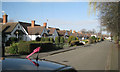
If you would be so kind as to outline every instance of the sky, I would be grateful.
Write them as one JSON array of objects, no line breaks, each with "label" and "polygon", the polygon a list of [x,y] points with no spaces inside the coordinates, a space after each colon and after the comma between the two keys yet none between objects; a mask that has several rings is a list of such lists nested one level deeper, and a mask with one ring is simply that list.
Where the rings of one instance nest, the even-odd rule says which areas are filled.
[{"label": "sky", "polygon": [[2,2],[2,9],[7,15],[8,13],[8,19],[10,20],[14,20],[16,22],[18,21],[29,22],[30,24],[31,20],[35,20],[36,23],[42,26],[45,21],[46,23],[48,18],[48,26],[52,27],[56,27],[61,29],[62,30],[68,30],[72,29],[73,30],[80,31],[82,29],[91,30],[95,29],[98,33],[99,29],[100,24],[99,21],[97,17],[98,16],[93,14],[89,15],[88,13],[89,9],[89,2]]}]

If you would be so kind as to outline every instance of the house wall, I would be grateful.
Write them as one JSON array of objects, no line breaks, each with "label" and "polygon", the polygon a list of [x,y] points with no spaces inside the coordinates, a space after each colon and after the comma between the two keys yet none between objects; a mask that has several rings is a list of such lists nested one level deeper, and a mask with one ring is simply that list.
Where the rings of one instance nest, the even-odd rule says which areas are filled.
[{"label": "house wall", "polygon": [[36,40],[37,37],[41,37],[41,35],[26,35],[27,37],[27,41]]}]

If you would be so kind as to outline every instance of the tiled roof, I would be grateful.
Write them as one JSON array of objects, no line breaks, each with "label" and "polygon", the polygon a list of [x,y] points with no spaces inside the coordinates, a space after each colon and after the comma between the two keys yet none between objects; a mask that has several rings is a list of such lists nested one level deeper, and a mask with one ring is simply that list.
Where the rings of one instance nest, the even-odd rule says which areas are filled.
[{"label": "tiled roof", "polygon": [[11,33],[18,23],[19,22],[9,22],[7,23],[2,26],[2,32],[5,33]]},{"label": "tiled roof", "polygon": [[37,26],[33,27],[27,27],[28,31],[28,34],[31,35],[41,35],[43,31],[43,29],[46,27],[42,26]]},{"label": "tiled roof", "polygon": [[49,28],[46,30],[50,30],[48,32],[49,34],[53,34],[55,32],[56,28]]},{"label": "tiled roof", "polygon": [[57,31],[59,36],[64,36],[66,32],[65,30],[59,30]]},{"label": "tiled roof", "polygon": [[78,35],[78,33],[72,33],[72,36],[77,37]]},{"label": "tiled roof", "polygon": [[[28,33],[27,27],[30,27],[31,25],[31,23],[21,22],[19,22],[24,28]],[[41,25],[35,24],[35,26],[39,26]]]},{"label": "tiled roof", "polygon": [[[18,24],[22,25],[27,32],[28,32],[27,27],[30,27],[31,25],[31,23],[21,22],[9,22],[5,24],[2,26],[2,32],[5,33],[11,33],[16,26]],[[41,25],[36,25],[35,23],[35,26],[39,26]]]}]

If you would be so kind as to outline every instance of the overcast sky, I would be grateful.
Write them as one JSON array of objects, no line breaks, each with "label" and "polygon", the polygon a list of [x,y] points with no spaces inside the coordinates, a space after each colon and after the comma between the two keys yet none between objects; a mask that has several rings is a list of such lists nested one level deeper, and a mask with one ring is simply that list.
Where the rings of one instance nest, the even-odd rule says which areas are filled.
[{"label": "overcast sky", "polygon": [[31,20],[35,20],[37,24],[43,25],[43,22],[47,22],[47,18],[48,20],[48,26],[57,27],[61,29],[70,30],[70,29],[78,31],[84,28],[85,29],[90,30],[94,29],[98,31],[99,31],[99,27],[100,25],[96,15],[93,14],[89,15],[88,16],[89,7],[89,3],[87,2],[3,2],[2,5],[2,10],[9,15],[9,20],[14,20],[15,22],[18,21],[31,22]]}]

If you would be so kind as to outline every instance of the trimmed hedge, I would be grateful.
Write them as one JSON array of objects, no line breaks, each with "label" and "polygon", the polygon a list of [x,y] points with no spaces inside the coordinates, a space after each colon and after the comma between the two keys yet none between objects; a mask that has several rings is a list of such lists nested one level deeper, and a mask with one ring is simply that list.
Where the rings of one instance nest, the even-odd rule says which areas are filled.
[{"label": "trimmed hedge", "polygon": [[60,37],[60,43],[64,43],[64,37]]},{"label": "trimmed hedge", "polygon": [[46,37],[45,40],[46,41],[50,41],[50,38]]},{"label": "trimmed hedge", "polygon": [[38,47],[41,47],[40,53],[41,52],[54,50],[56,47],[57,46],[49,41],[48,41],[40,42],[42,41],[37,42],[33,42],[29,41],[27,42],[20,42],[18,46],[18,53],[21,54],[31,54],[29,53],[33,52],[34,49]]},{"label": "trimmed hedge", "polygon": [[50,42],[53,43],[54,41],[54,39],[52,38],[50,38]]},{"label": "trimmed hedge", "polygon": [[80,45],[79,40],[73,40],[75,41],[71,41],[70,45],[72,46],[76,45]]},{"label": "trimmed hedge", "polygon": [[31,42],[20,42],[18,45],[18,53],[21,54],[28,54],[32,52],[32,49],[30,47]]},{"label": "trimmed hedge", "polygon": [[10,46],[9,51],[9,53],[12,54],[18,54],[18,43],[14,43]]},{"label": "trimmed hedge", "polygon": [[59,44],[60,42],[60,37],[56,37],[55,40],[55,44]]}]

